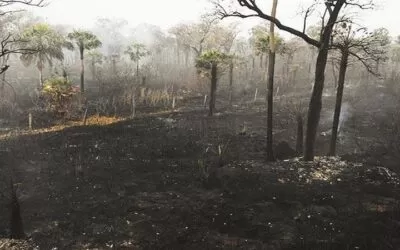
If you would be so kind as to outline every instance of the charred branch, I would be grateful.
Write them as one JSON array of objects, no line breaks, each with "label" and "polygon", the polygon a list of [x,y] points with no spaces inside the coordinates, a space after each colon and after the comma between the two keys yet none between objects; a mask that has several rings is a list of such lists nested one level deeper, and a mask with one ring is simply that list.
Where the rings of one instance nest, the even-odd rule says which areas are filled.
[{"label": "charred branch", "polygon": [[245,7],[255,13],[252,14],[244,14],[237,11],[229,11],[225,8],[217,1],[213,2],[217,9],[217,15],[222,19],[230,17],[248,18],[253,17],[259,17],[273,23],[281,30],[285,31],[301,38],[308,43],[316,47],[320,47],[320,42],[310,37],[302,31],[292,28],[281,23],[279,19],[275,18],[270,15],[264,13],[257,5],[255,0],[236,0],[240,6]]}]

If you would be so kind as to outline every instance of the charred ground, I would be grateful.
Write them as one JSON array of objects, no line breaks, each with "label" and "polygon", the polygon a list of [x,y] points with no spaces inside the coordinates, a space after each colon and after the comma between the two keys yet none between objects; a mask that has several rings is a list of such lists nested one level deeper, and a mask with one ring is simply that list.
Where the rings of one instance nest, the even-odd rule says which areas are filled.
[{"label": "charred ground", "polygon": [[[2,141],[3,172],[12,171],[20,203],[27,241],[0,240],[0,249],[32,249],[37,246],[43,249],[173,249],[394,249],[400,246],[399,223],[400,217],[398,178],[394,172],[376,163],[380,156],[365,158],[370,152],[356,154],[348,153],[345,161],[338,158],[319,157],[312,163],[304,163],[297,158],[271,163],[265,163],[265,104],[247,104],[220,111],[215,117],[209,118],[201,107],[202,98],[189,98],[174,112],[143,113],[134,119],[103,126],[72,127],[59,131],[17,136]],[[286,124],[282,130],[276,129],[275,142],[286,141],[293,145],[295,125],[287,114],[279,112],[276,119],[281,124]],[[9,211],[8,186],[3,186],[3,191],[0,235],[8,237]],[[318,148],[322,156],[328,140],[321,137]],[[346,143],[344,150],[357,146]]]}]

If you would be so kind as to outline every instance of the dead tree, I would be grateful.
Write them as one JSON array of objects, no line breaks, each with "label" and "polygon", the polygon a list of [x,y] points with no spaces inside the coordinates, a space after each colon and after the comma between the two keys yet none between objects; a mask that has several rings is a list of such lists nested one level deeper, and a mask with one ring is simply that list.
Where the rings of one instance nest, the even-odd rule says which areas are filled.
[{"label": "dead tree", "polygon": [[21,239],[25,237],[21,213],[19,201],[16,193],[16,189],[15,189],[13,180],[11,178],[10,185],[11,202],[10,205],[11,209],[10,224],[10,238],[15,239]]},{"label": "dead tree", "polygon": [[[327,61],[330,42],[332,32],[340,13],[344,7],[353,6],[363,9],[372,7],[371,3],[362,4],[361,0],[357,1],[342,0],[318,1],[319,5],[324,5],[325,13],[322,20],[321,36],[317,39],[312,38],[305,33],[305,29],[301,31],[285,25],[279,21],[279,19],[265,13],[258,5],[256,0],[236,0],[238,7],[241,7],[251,11],[251,13],[245,13],[238,10],[227,10],[224,6],[224,0],[214,0],[213,2],[216,6],[217,12],[221,18],[234,17],[244,18],[257,17],[264,19],[273,23],[280,29],[299,37],[309,44],[319,48],[316,62],[315,77],[311,98],[309,103],[309,107],[307,123],[306,140],[304,154],[304,160],[311,161],[314,159],[314,149],[315,143],[322,105],[322,95],[324,87],[325,77],[325,72]],[[307,14],[304,19],[305,23],[309,15]],[[326,21],[325,17],[326,15],[330,16]],[[315,8],[316,4],[315,4],[310,8]]]},{"label": "dead tree", "polygon": [[[275,37],[275,27],[274,23],[271,23],[269,33],[269,44],[268,59],[269,57],[268,67],[267,90],[268,90],[267,99],[267,153],[267,161],[274,161],[273,144],[273,91],[274,85],[275,63],[276,50]],[[276,18],[276,12],[277,8],[278,0],[273,0],[272,10],[271,17]]]},{"label": "dead tree", "polygon": [[345,21],[333,32],[332,41],[332,48],[337,49],[340,53],[339,78],[338,77],[336,99],[332,128],[332,132],[329,151],[328,155],[332,156],[336,155],[336,148],[341,110],[346,74],[348,67],[350,58],[353,58],[358,61],[373,75],[378,76],[378,72],[373,69],[377,68],[373,66],[386,59],[386,52],[384,47],[379,45],[387,38],[381,36],[377,33],[368,33],[366,28],[362,27],[357,27],[357,25],[349,21]]}]

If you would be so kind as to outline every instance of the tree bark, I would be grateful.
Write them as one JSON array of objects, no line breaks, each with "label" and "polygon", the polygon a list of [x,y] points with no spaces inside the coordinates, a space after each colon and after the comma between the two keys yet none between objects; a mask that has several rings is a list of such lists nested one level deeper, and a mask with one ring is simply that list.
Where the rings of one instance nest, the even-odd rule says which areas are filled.
[{"label": "tree bark", "polygon": [[82,45],[80,48],[80,54],[81,66],[80,79],[80,83],[81,93],[84,93],[85,89],[84,78],[84,48]]},{"label": "tree bark", "polygon": [[313,161],[315,153],[314,149],[319,122],[320,118],[320,114],[322,106],[322,97],[324,86],[325,76],[325,72],[327,61],[329,45],[333,27],[338,17],[340,11],[343,6],[345,1],[337,1],[326,26],[324,29],[323,34],[321,38],[321,44],[317,58],[316,64],[315,75],[315,80],[309,106],[307,124],[307,128],[305,144],[304,159],[306,161]]},{"label": "tree bark", "polygon": [[95,80],[96,78],[96,65],[94,60],[92,60],[92,80]]},{"label": "tree bark", "polygon": [[347,70],[349,54],[347,49],[342,51],[340,66],[338,85],[337,89],[336,100],[332,130],[331,140],[330,145],[329,155],[332,156],[336,155],[336,144],[337,140],[339,123],[341,110],[342,100],[345,81],[346,72]]},{"label": "tree bark", "polygon": [[273,161],[274,159],[273,148],[273,94],[274,82],[275,60],[275,52],[270,51],[269,59],[268,74],[268,78],[267,83],[268,81],[267,92],[267,105],[268,103],[267,110],[267,160],[269,161]]},{"label": "tree bark", "polygon": [[212,63],[211,74],[211,89],[210,93],[209,112],[209,116],[213,116],[215,108],[216,97],[217,81],[217,65],[216,63]]},{"label": "tree bark", "polygon": [[337,84],[338,82],[336,74],[335,65],[334,61],[332,59],[331,63],[332,67],[332,72],[334,80],[334,85],[335,89],[337,88]]},{"label": "tree bark", "polygon": [[11,181],[11,208],[10,227],[10,231],[11,235],[10,235],[12,239],[21,239],[25,237],[24,229],[21,214],[20,206],[14,185],[13,181]]},{"label": "tree bark", "polygon": [[39,73],[39,87],[40,91],[42,89],[44,84],[43,75],[43,63],[39,61],[37,65],[37,66]]},{"label": "tree bark", "polygon": [[[268,62],[267,96],[267,105],[268,103],[267,112],[267,153],[266,151],[268,161],[274,161],[275,159],[273,151],[273,90],[274,84],[275,62],[275,57],[276,53],[274,33],[275,26],[273,22],[270,25],[270,43],[268,59],[269,63]],[[271,15],[274,19],[276,16],[276,12],[277,8],[278,0],[274,0],[273,3]]]},{"label": "tree bark", "polygon": [[2,74],[2,80],[0,94],[1,99],[3,99],[5,95],[5,86],[6,76],[6,72],[5,70]]},{"label": "tree bark", "polygon": [[41,66],[39,69],[39,76],[40,86],[39,84],[40,89],[42,89],[44,84],[43,79],[43,69]]}]

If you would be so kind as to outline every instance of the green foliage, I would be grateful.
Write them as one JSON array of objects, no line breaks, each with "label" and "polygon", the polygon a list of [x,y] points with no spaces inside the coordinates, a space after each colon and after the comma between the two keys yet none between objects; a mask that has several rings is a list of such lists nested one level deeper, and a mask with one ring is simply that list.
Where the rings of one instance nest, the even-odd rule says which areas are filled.
[{"label": "green foliage", "polygon": [[78,30],[74,30],[73,32],[68,34],[68,38],[72,41],[74,41],[76,45],[80,50],[80,51],[89,50],[101,47],[102,45],[101,41],[98,39],[96,35],[89,31]]},{"label": "green foliage", "polygon": [[232,58],[232,56],[226,54],[215,50],[209,50],[200,55],[196,60],[196,68],[212,69],[211,68],[212,64],[228,64]]},{"label": "green foliage", "polygon": [[210,50],[201,54],[196,60],[195,65],[198,71],[198,73],[204,76],[209,76],[209,72],[212,66],[212,65],[216,65],[218,68],[219,73],[221,73],[225,71],[227,67],[232,61],[234,58],[233,56],[214,50]]},{"label": "green foliage", "polygon": [[35,53],[29,53],[23,54],[20,58],[25,65],[28,66],[35,62],[39,69],[43,69],[46,63],[53,65],[53,59],[61,60],[65,59],[64,58],[63,48],[71,49],[71,45],[62,35],[46,24],[37,24],[24,31],[22,35],[22,39],[28,42],[23,43],[24,49],[28,49],[37,52]]},{"label": "green foliage", "polygon": [[90,50],[87,54],[87,55],[92,63],[97,64],[102,64],[105,58],[103,54],[97,50]]},{"label": "green foliage", "polygon": [[[252,44],[254,51],[257,55],[263,54],[268,52],[270,48],[270,38],[269,33],[268,26],[263,26],[259,25],[252,28],[250,42]],[[280,54],[284,53],[283,52],[283,46],[284,42],[283,38],[278,35],[280,34],[275,34],[274,36],[276,51]]]},{"label": "green foliage", "polygon": [[132,44],[128,46],[125,52],[125,54],[129,55],[130,59],[135,62],[141,61],[140,60],[140,59],[150,54],[145,45],[140,43],[134,42]]},{"label": "green foliage", "polygon": [[43,95],[47,101],[50,107],[53,111],[60,112],[67,112],[69,108],[72,101],[72,97],[79,92],[79,89],[73,86],[71,82],[62,77],[55,77],[49,79],[45,81],[44,86],[42,90]]}]

